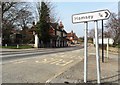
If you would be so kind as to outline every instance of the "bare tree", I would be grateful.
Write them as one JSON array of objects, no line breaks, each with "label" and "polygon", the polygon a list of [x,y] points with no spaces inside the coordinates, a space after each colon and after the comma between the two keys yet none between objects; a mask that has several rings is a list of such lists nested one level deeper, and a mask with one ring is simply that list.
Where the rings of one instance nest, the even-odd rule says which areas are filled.
[{"label": "bare tree", "polygon": [[17,2],[2,2],[2,18],[5,12],[6,13],[7,12],[17,4]]},{"label": "bare tree", "polygon": [[23,29],[28,29],[29,25],[32,24],[34,17],[33,19],[33,15],[31,11],[30,10],[30,3],[26,2],[3,2],[2,5],[2,12],[3,10],[2,15],[2,27],[3,37],[4,41],[10,40],[10,35],[16,31],[14,30],[17,30],[21,28],[22,28],[24,32],[25,30]]},{"label": "bare tree", "polygon": [[[3,39],[2,43],[4,44],[5,43],[10,43],[10,34],[12,34],[12,31],[14,27],[13,24],[12,14],[10,10],[14,9],[14,8],[17,3],[15,2],[1,2],[2,7],[1,5],[2,9],[1,7],[2,11],[2,35]],[[13,11],[13,13],[14,13],[14,12]]]},{"label": "bare tree", "polygon": [[27,5],[21,9],[17,12],[16,21],[15,19],[16,23],[15,23],[18,27],[19,25],[22,29],[23,31],[26,27],[27,29],[29,25],[32,24],[33,20],[34,22],[34,18],[32,12],[28,10],[29,7]]},{"label": "bare tree", "polygon": [[[90,29],[88,33],[88,36],[92,38],[95,38],[95,29]],[[102,34],[102,30],[100,29],[98,29],[98,35],[100,38]]]},{"label": "bare tree", "polygon": [[117,14],[113,13],[112,14],[112,15],[105,26],[106,26],[106,28],[110,35],[110,37],[114,39],[114,44],[117,44],[115,43],[120,42],[120,24],[119,26],[120,22],[120,19],[119,19]]}]

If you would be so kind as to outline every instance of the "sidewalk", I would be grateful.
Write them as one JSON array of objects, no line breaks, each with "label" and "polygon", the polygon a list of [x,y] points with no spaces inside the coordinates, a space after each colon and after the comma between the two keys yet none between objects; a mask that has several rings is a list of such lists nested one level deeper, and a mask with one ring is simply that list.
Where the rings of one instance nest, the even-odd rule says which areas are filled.
[{"label": "sidewalk", "polygon": [[[78,63],[77,64],[66,71],[58,76],[49,83],[65,83],[69,85],[69,83],[85,83],[83,82],[84,78],[84,73],[83,75],[84,71],[84,66],[83,68],[84,64],[84,60]],[[110,59],[105,58],[105,63],[100,62],[101,64],[100,63],[101,67],[101,83],[114,83],[118,83],[118,75],[120,75],[120,73],[117,72],[119,72],[118,69],[118,59],[112,59],[108,58]],[[97,75],[96,70],[96,60],[95,55],[90,55],[88,59],[88,83],[97,83],[97,79],[96,81],[97,78],[96,73]],[[106,84],[108,85],[110,84]]]}]

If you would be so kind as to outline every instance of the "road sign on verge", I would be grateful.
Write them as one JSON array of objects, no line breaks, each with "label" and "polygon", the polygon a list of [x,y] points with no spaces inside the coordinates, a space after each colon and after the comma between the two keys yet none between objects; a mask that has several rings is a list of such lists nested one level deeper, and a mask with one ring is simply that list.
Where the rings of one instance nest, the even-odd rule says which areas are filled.
[{"label": "road sign on verge", "polygon": [[104,20],[109,18],[111,14],[109,11],[110,10],[105,9],[107,10],[102,10],[90,12],[77,14],[72,15],[72,23],[74,24],[75,23],[79,23],[84,22],[85,26],[85,32],[84,41],[85,39],[84,44],[84,82],[87,83],[88,69],[88,54],[87,50],[88,52],[87,43],[87,35],[88,25],[88,21],[94,21],[95,25],[95,40],[96,44],[95,42],[96,46],[96,61],[97,75],[97,82],[99,85],[101,81],[100,78],[101,73],[100,72],[100,56],[99,52],[98,37],[98,22],[96,21],[100,20]]},{"label": "road sign on verge", "polygon": [[90,12],[83,13],[77,14],[72,15],[72,22],[75,23],[85,22],[90,21],[100,20],[104,20],[109,18],[111,14],[109,10],[105,9],[107,10],[102,10]]}]

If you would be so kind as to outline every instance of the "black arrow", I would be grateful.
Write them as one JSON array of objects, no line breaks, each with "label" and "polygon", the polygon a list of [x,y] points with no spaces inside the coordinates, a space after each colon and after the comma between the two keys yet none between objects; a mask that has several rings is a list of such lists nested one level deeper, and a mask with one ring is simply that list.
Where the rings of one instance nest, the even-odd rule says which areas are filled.
[{"label": "black arrow", "polygon": [[106,16],[105,17],[109,16],[108,15],[107,11],[106,13],[105,11]]}]

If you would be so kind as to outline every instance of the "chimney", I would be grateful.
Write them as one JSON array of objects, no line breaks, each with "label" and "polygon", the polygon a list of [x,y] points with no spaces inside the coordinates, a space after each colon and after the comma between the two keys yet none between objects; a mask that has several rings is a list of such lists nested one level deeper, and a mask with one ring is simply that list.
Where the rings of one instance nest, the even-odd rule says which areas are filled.
[{"label": "chimney", "polygon": [[64,27],[62,23],[61,21],[59,27],[61,29],[65,28]]},{"label": "chimney", "polygon": [[73,30],[72,29],[71,34],[73,34]]},{"label": "chimney", "polygon": [[33,26],[35,26],[35,21],[33,21]]}]

